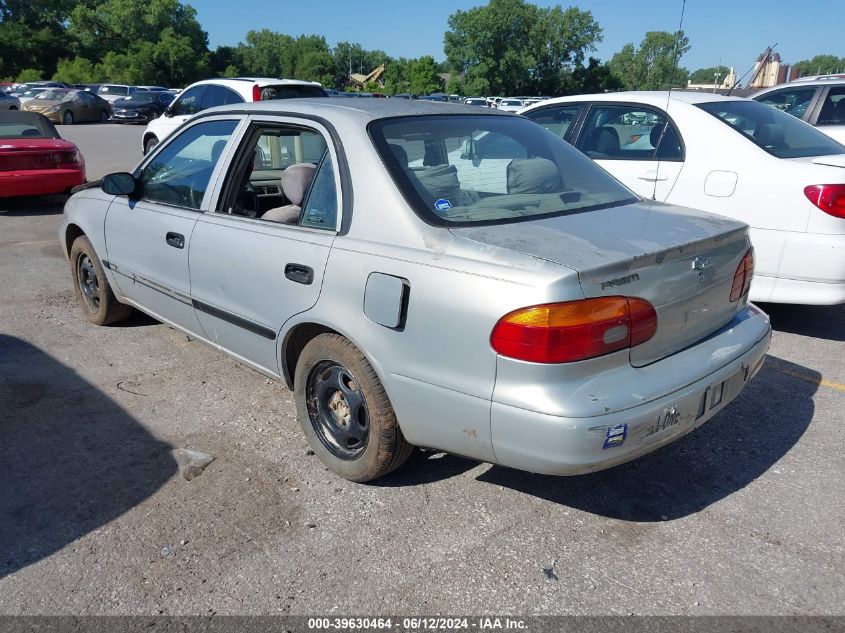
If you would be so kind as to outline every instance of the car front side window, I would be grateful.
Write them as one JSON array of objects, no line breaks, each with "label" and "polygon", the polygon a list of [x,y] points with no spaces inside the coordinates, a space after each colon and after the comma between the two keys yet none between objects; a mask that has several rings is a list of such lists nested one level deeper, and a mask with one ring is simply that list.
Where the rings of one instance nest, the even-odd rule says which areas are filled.
[{"label": "car front side window", "polygon": [[766,95],[758,100],[759,102],[770,106],[799,118],[803,118],[814,96],[816,91],[814,87],[807,88],[781,90]]},{"label": "car front side window", "polygon": [[238,123],[233,120],[205,121],[189,128],[172,140],[145,165],[139,177],[141,184],[141,199],[143,200],[199,210],[213,171]]},{"label": "car front side window", "polygon": [[191,115],[199,112],[201,108],[200,104],[205,86],[198,86],[189,90],[179,97],[173,105],[171,109],[174,115]]},{"label": "car front side window", "polygon": [[577,118],[582,108],[582,105],[566,105],[564,106],[558,106],[542,108],[525,113],[526,117],[541,125],[560,138],[565,138],[567,133],[571,126]]}]

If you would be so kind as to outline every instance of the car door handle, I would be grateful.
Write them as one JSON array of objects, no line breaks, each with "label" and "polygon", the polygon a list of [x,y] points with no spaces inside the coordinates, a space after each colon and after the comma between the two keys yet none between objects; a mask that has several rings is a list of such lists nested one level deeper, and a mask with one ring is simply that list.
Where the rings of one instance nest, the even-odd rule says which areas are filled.
[{"label": "car door handle", "polygon": [[292,281],[306,285],[310,285],[313,281],[314,273],[312,268],[301,264],[292,263],[288,263],[285,267],[284,271],[285,277]]},{"label": "car door handle", "polygon": [[668,180],[668,176],[661,175],[657,175],[652,173],[653,174],[645,174],[637,177],[642,180],[649,182],[660,182]]},{"label": "car door handle", "polygon": [[166,242],[168,245],[178,249],[183,249],[185,242],[184,235],[178,233],[172,232],[168,232],[166,235]]}]

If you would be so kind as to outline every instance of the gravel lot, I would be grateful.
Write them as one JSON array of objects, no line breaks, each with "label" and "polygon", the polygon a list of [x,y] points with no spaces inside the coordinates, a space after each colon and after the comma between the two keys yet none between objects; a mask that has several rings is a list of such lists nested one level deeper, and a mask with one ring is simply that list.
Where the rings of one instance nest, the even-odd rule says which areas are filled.
[{"label": "gravel lot", "polygon": [[[97,328],[83,320],[72,298],[68,267],[56,239],[62,198],[0,204],[0,397],[0,614],[568,614],[845,614],[845,558],[843,554],[845,438],[845,308],[768,306],[776,331],[767,364],[738,401],[697,432],[637,462],[593,475],[566,479],[532,475],[446,455],[418,455],[400,473],[373,485],[351,484],[331,474],[307,450],[287,388],[140,314],[121,327]],[[133,166],[140,158],[141,127],[92,125],[59,128],[83,150],[91,179]],[[181,446],[211,452],[217,459],[192,482],[180,478],[171,450]]]}]

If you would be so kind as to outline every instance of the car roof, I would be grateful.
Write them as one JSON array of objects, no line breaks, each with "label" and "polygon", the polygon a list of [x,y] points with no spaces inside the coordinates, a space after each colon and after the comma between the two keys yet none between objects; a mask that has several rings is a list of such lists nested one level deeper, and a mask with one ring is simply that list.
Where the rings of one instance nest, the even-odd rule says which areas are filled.
[{"label": "car roof", "polygon": [[573,95],[548,99],[541,102],[545,106],[557,103],[579,102],[583,101],[634,102],[657,106],[666,107],[667,101],[679,102],[693,104],[723,101],[744,101],[743,97],[726,96],[705,92],[674,90],[670,91],[635,91],[589,94]]},{"label": "car roof", "polygon": [[228,111],[269,112],[305,114],[321,116],[334,120],[341,118],[353,118],[367,121],[404,116],[459,114],[478,116],[512,116],[512,114],[498,112],[494,110],[484,111],[472,106],[455,103],[400,99],[357,99],[353,100],[326,98],[294,98],[263,101],[215,107],[204,111],[204,113],[223,113]]},{"label": "car roof", "polygon": [[763,94],[782,89],[795,88],[811,88],[817,86],[822,86],[831,85],[840,86],[845,85],[845,78],[829,78],[821,79],[809,78],[807,79],[799,79],[760,90],[752,94],[750,98]]},{"label": "car roof", "polygon": [[310,81],[291,79],[264,77],[238,77],[236,78],[211,78],[195,82],[193,85],[220,84],[232,84],[236,85],[240,82],[245,82],[256,83],[260,86],[273,85],[320,85],[319,83]]}]

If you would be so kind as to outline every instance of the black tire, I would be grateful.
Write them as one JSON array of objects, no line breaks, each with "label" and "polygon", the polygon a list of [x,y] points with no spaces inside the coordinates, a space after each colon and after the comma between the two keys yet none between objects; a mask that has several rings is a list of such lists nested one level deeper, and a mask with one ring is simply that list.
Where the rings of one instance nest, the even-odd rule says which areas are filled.
[{"label": "black tire", "polygon": [[11,106],[9,109],[12,111],[16,111],[19,109],[15,106]]},{"label": "black tire", "polygon": [[104,123],[108,122],[109,118],[109,113],[105,110],[101,110],[100,117],[99,119],[100,123]]},{"label": "black tire", "polygon": [[150,153],[154,147],[159,143],[158,139],[154,136],[150,136],[144,143],[144,153],[145,155]]},{"label": "black tire", "polygon": [[[412,454],[414,447],[405,440],[387,395],[376,373],[361,351],[345,338],[336,334],[322,334],[311,340],[302,351],[296,368],[294,380],[298,419],[307,439],[315,453],[328,468],[346,479],[357,482],[366,482],[383,476],[402,466]],[[339,418],[338,409],[346,410],[346,424]],[[335,373],[343,387],[333,388]],[[362,400],[360,405],[354,404],[357,399]]]},{"label": "black tire", "polygon": [[97,325],[108,325],[125,320],[132,314],[132,307],[121,303],[117,300],[109,284],[100,261],[87,237],[83,235],[76,239],[71,248],[70,259],[74,290],[81,306],[86,319]]},{"label": "black tire", "polygon": [[73,125],[74,121],[73,113],[67,109],[62,116],[62,125]]}]

